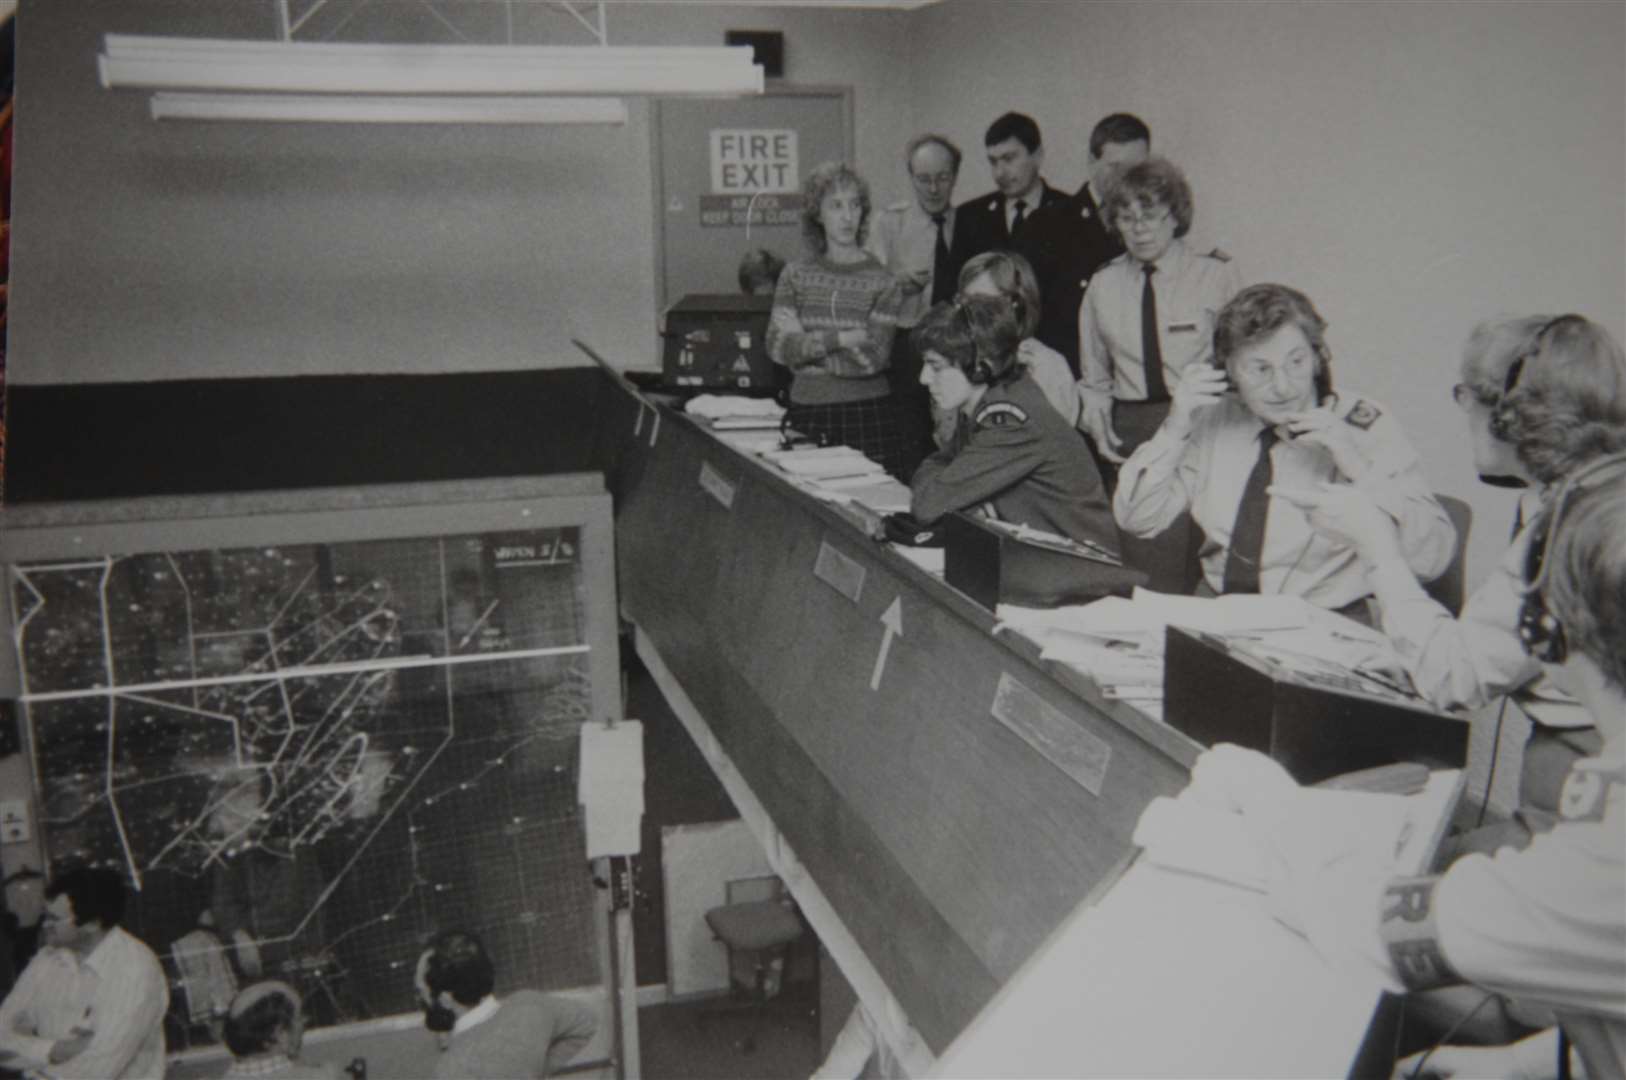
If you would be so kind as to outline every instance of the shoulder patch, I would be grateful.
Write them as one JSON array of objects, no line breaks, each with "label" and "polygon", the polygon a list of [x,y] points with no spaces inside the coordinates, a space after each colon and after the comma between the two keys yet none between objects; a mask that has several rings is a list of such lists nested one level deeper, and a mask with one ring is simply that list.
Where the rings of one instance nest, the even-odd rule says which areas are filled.
[{"label": "shoulder patch", "polygon": [[1357,399],[1345,417],[1346,422],[1363,430],[1368,430],[1382,414],[1380,409],[1365,399]]},{"label": "shoulder patch", "polygon": [[1207,257],[1226,263],[1232,261],[1232,256],[1218,246],[1207,253]]},{"label": "shoulder patch", "polygon": [[1014,426],[1027,423],[1029,415],[1018,405],[1009,401],[997,401],[985,405],[976,413],[975,422],[978,426],[989,426],[993,427]]}]

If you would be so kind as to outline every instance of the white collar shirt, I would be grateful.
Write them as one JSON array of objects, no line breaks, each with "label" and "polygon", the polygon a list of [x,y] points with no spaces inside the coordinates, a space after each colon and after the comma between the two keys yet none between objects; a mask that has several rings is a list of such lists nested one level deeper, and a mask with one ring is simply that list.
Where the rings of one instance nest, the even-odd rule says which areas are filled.
[{"label": "white collar shirt", "polygon": [[[935,282],[930,277],[934,269],[938,226],[915,199],[910,199],[892,204],[875,214],[869,232],[868,249],[887,269],[900,278],[922,272],[929,276],[922,290],[914,292],[903,290],[899,314],[899,327],[917,326],[929,308]],[[945,211],[944,243],[951,246],[955,211],[951,207]]]}]

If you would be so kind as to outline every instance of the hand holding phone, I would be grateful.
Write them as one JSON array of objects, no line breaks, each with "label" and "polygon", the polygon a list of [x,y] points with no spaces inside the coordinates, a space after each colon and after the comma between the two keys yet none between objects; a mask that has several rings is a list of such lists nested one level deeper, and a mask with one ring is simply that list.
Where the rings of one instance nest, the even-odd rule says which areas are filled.
[{"label": "hand holding phone", "polygon": [[1180,380],[1172,395],[1169,415],[1165,423],[1178,435],[1185,436],[1191,429],[1193,416],[1198,409],[1218,403],[1229,389],[1229,379],[1224,371],[1213,366],[1191,365],[1182,372]]}]

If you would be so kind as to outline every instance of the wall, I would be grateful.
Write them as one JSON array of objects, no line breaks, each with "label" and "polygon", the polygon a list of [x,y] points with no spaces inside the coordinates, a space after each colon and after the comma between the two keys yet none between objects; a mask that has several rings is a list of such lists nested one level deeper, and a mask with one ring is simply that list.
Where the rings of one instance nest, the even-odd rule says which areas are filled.
[{"label": "wall", "polygon": [[[621,363],[654,366],[654,248],[647,102],[630,98],[631,122],[620,128],[155,123],[147,117],[146,92],[101,90],[94,62],[104,32],[270,38],[272,0],[201,4],[184,0],[33,0],[19,13],[17,156],[8,374],[14,384],[141,381],[198,377],[512,369],[582,363],[569,338],[581,336]],[[789,81],[853,85],[859,110],[856,138],[861,158],[902,143],[909,111],[889,78],[906,16],[896,13],[667,4],[608,4],[608,31],[614,44],[721,44],[725,27],[785,31]],[[515,43],[585,44],[585,32],[555,4],[448,0],[435,4],[333,0],[302,36],[340,40],[449,40],[443,16],[470,40],[501,42],[510,34],[502,16],[512,13]]]},{"label": "wall", "polygon": [[1461,344],[1474,321],[1500,312],[1579,311],[1623,335],[1626,320],[1626,5],[1496,2],[1249,3],[1232,0],[1074,4],[946,2],[915,13],[913,98],[919,127],[944,129],[969,152],[958,195],[967,198],[992,187],[980,156],[982,128],[1007,107],[1032,113],[1047,136],[1047,177],[1071,191],[1083,180],[1089,130],[1101,115],[1127,109],[1149,122],[1155,148],[1186,167],[1198,202],[1194,239],[1232,252],[1246,280],[1281,280],[1306,290],[1329,321],[1338,382],[1386,401],[1411,435],[1437,488],[1469,498],[1477,516],[1470,547],[1469,581],[1475,581],[1504,546],[1512,499],[1473,482],[1469,447],[1449,396]]}]

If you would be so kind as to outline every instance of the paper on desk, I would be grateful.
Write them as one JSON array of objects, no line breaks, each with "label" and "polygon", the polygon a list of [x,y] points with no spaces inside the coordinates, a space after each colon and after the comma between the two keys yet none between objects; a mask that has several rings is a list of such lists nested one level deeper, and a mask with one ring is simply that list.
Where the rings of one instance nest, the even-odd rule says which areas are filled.
[{"label": "paper on desk", "polygon": [[776,428],[771,430],[716,430],[716,438],[746,453],[755,454],[765,450],[771,450],[779,446],[781,437]]},{"label": "paper on desk", "polygon": [[758,417],[779,420],[786,410],[771,398],[756,398],[734,395],[700,394],[688,400],[684,406],[684,412],[708,419]]},{"label": "paper on desk", "polygon": [[1156,694],[1147,696],[1160,696],[1163,679],[1163,657],[1160,650],[1146,650],[1121,643],[1107,643],[1098,638],[1057,628],[1049,631],[1043,639],[1041,658],[1061,662],[1080,669],[1100,684],[1120,686],[1133,684],[1156,689]]},{"label": "paper on desk", "polygon": [[917,547],[895,544],[887,544],[887,546],[925,571],[939,577],[943,576],[945,572],[946,551],[942,548]]}]

